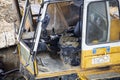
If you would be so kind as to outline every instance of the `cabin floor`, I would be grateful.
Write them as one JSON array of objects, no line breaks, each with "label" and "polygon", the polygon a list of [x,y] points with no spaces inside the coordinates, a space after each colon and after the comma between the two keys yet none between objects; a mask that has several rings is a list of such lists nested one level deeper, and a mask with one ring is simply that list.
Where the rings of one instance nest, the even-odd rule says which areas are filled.
[{"label": "cabin floor", "polygon": [[61,60],[59,55],[50,55],[50,53],[40,53],[37,55],[38,65],[39,63],[38,68],[40,72],[49,72],[53,73],[54,72],[58,72],[68,70],[77,69],[81,67],[77,66],[72,66],[68,64],[66,64]]}]

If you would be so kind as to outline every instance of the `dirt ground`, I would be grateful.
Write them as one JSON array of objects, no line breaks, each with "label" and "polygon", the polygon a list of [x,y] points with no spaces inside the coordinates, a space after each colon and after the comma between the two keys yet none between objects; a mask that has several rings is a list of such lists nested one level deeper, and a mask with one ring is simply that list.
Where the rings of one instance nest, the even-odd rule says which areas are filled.
[{"label": "dirt ground", "polygon": [[[9,28],[13,27],[13,25],[12,24],[14,23],[17,22],[17,17],[16,16],[15,10],[12,3],[12,0],[0,0],[0,32],[2,32],[5,31],[5,26],[4,25],[8,24],[7,27],[6,27],[7,29],[6,30],[9,30]],[[16,56],[13,56],[12,52],[14,51],[14,47],[10,47],[10,48],[9,47],[5,49],[0,49],[0,57],[2,57],[3,62],[9,62],[7,64],[5,63],[7,66],[10,66],[13,67],[13,66],[16,66],[17,64],[16,62],[14,62],[14,60],[11,59],[15,59],[14,57]],[[14,65],[11,65],[11,64],[14,64]],[[12,63],[13,61],[14,63]],[[7,64],[9,64],[9,65],[7,65]],[[9,26],[9,27],[8,27]],[[16,60],[15,60],[16,61]]]},{"label": "dirt ground", "polygon": [[0,0],[0,22],[1,24],[4,20],[9,23],[13,23],[13,22],[17,21],[16,12],[15,14],[13,3],[12,5],[12,0]]},{"label": "dirt ground", "polygon": [[[15,10],[15,9],[12,3],[13,3],[12,0],[0,0],[0,33],[6,30],[5,28],[7,28],[8,31],[9,29],[9,28],[13,27],[13,24],[17,22],[17,16]],[[5,72],[16,68],[19,68],[19,63],[18,54],[14,54],[13,52],[15,51],[16,46],[10,46],[12,47],[8,47],[6,48],[0,49],[0,63],[1,61],[4,65],[3,66]],[[9,76],[8,80],[15,80],[13,79],[14,75],[11,79]],[[7,27],[3,26],[6,25],[7,25]]]},{"label": "dirt ground", "polygon": [[19,62],[18,57],[19,59],[18,54],[16,54],[14,53],[16,46],[12,46],[7,48],[1,49],[0,50],[0,60],[4,63],[4,67],[6,71],[10,70],[14,68],[18,68],[19,64]]},{"label": "dirt ground", "polygon": [[[15,7],[13,3],[13,0],[0,0],[0,33],[7,31],[5,30],[9,31],[9,29],[13,29],[14,28],[13,25],[14,24],[18,25],[16,26],[19,27],[18,22],[17,13],[15,9]],[[1,62],[5,65],[1,66],[4,68],[4,72],[6,72],[13,69],[18,69],[19,67],[19,59],[18,54],[15,54],[14,52],[16,48],[16,44],[15,46],[9,46],[5,48],[0,49],[0,62]],[[17,79],[22,76],[20,74],[19,72],[16,73],[14,73],[7,76],[3,76],[6,78],[2,79],[1,78],[1,74],[0,76],[0,80],[25,80],[23,79]],[[22,0],[24,1],[26,0]],[[17,74],[19,75],[16,75]]]},{"label": "dirt ground", "polygon": [[[16,48],[16,46],[11,46],[12,47],[4,48],[4,49],[0,49],[0,63],[2,61],[3,64],[4,72],[7,72],[14,69],[19,69],[19,57],[18,57],[18,54],[16,54],[14,52]],[[5,75],[5,76],[2,76],[2,78],[1,78],[1,76],[0,76],[0,80],[19,80],[18,78],[21,78],[21,74],[19,73],[19,71],[15,72],[11,74]],[[20,79],[20,80],[24,80],[24,79]],[[2,78],[3,78],[3,79]]]}]

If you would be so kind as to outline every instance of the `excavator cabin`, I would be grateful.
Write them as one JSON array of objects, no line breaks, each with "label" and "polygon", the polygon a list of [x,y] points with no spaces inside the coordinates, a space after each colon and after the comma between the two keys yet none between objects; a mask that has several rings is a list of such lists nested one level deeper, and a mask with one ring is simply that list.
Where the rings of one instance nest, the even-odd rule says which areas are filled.
[{"label": "excavator cabin", "polygon": [[[40,79],[47,80],[43,78],[46,78],[55,77],[54,80],[68,80],[71,78],[62,77],[65,75],[76,74],[79,76],[75,76],[70,79],[75,80],[79,78],[84,80],[95,79],[103,79],[108,78],[119,77],[120,75],[120,41],[120,9],[120,5],[118,0],[43,0],[38,4],[33,4],[28,0],[26,0],[25,5],[24,11],[19,30],[18,35],[18,39],[19,43],[18,47],[19,51],[20,63],[20,70],[23,75],[27,77],[28,80]],[[100,77],[104,74],[107,74],[103,77]],[[108,68],[105,71],[104,68]],[[58,79],[58,76],[62,76],[61,78],[59,77]]]}]

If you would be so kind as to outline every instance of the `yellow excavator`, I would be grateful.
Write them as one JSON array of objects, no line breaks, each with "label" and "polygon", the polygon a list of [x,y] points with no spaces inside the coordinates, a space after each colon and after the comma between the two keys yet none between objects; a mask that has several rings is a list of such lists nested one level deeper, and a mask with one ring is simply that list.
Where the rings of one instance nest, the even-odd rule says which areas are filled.
[{"label": "yellow excavator", "polygon": [[22,18],[17,38],[19,42],[18,46],[20,62],[20,72],[22,73],[26,80],[106,80],[113,79],[117,80],[120,76],[120,20],[120,4],[119,0],[40,0],[40,3],[34,4],[28,0],[26,0]]}]

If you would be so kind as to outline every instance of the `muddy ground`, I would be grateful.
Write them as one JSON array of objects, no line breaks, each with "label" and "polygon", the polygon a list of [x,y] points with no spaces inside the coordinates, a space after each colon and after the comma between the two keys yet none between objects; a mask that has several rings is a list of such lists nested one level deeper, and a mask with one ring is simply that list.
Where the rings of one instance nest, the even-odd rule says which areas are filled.
[{"label": "muddy ground", "polygon": [[0,60],[4,63],[4,67],[6,71],[9,70],[13,69],[14,68],[18,68],[19,64],[19,62],[18,57],[19,59],[18,54],[15,54],[14,52],[16,48],[16,46],[12,46],[7,48],[1,49],[0,50]]},{"label": "muddy ground", "polygon": [[[16,48],[16,46],[12,46],[7,48],[1,49],[0,50],[0,63],[2,60],[4,72],[7,72],[14,69],[19,69],[19,59],[18,54],[15,54],[14,52]],[[9,74],[6,75],[1,77],[0,75],[0,80],[19,80],[19,79],[17,79],[22,77],[20,73],[18,72],[20,71],[16,71],[16,72]],[[24,80],[25,79],[21,79],[20,80]]]}]

